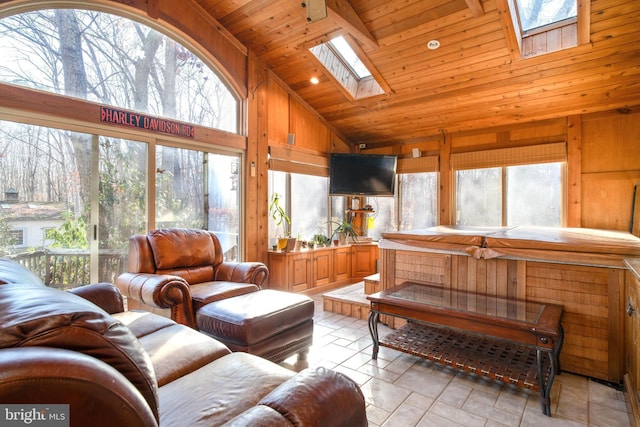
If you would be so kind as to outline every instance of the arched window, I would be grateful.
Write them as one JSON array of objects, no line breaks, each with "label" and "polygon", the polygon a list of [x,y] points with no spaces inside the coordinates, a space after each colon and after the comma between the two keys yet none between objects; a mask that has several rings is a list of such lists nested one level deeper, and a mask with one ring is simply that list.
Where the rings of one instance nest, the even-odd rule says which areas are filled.
[{"label": "arched window", "polygon": [[79,98],[95,102],[196,124],[235,133],[239,131],[239,102],[220,77],[195,54],[174,40],[143,24],[115,15],[97,11],[73,9],[45,9],[11,16],[0,20],[0,81]]},{"label": "arched window", "polygon": [[[215,129],[207,144],[173,135],[170,139],[160,132],[130,131],[120,126],[106,127],[94,126],[98,120],[75,119],[73,113],[53,117],[45,107],[42,111],[10,111],[0,118],[0,256],[7,256],[28,265],[51,286],[68,287],[98,281],[112,282],[125,269],[129,237],[159,227],[193,227],[210,229],[220,237],[225,259],[232,261],[241,260],[241,224],[242,152],[239,148],[215,144],[215,136],[225,133],[240,134],[241,99],[223,77],[189,49],[153,28],[130,19],[104,12],[73,9],[43,9],[20,13],[0,19],[0,83],[15,85],[91,102]],[[66,99],[64,103],[78,109],[87,103]],[[31,101],[40,99],[42,94],[29,90],[27,96]]]}]

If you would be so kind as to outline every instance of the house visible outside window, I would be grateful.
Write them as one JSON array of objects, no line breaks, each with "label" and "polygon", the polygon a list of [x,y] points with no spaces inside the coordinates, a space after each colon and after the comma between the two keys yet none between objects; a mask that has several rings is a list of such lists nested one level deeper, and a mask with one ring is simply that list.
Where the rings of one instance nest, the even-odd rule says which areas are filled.
[{"label": "house visible outside window", "polygon": [[25,231],[22,229],[15,229],[8,231],[7,235],[8,241],[10,244],[10,246],[15,246],[17,247],[24,246],[25,242]]}]

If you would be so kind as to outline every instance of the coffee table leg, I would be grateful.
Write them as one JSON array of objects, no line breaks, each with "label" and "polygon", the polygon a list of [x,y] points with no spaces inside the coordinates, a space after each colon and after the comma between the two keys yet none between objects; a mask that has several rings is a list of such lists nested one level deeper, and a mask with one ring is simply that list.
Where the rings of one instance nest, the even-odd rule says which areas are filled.
[{"label": "coffee table leg", "polygon": [[379,318],[379,312],[372,310],[371,309],[368,320],[368,325],[370,333],[372,338],[373,344],[372,359],[376,361],[377,357],[379,348],[378,330],[377,326]]}]

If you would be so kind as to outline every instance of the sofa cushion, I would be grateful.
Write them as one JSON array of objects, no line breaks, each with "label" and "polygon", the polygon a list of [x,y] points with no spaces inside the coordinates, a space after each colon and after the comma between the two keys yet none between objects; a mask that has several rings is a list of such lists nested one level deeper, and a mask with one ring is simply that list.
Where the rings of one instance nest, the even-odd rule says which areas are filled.
[{"label": "sofa cushion", "polygon": [[138,338],[140,343],[151,359],[155,372],[158,385],[160,387],[205,365],[231,352],[224,344],[183,325],[177,324],[169,319],[147,312],[130,312],[117,313],[113,316],[129,328]]},{"label": "sofa cushion", "polygon": [[140,391],[151,407],[157,414],[157,386],[151,360],[130,330],[103,310],[90,302],[70,293],[36,284],[0,284],[0,348],[13,347],[49,347],[62,348],[77,351],[99,359],[110,365],[125,376]]},{"label": "sofa cushion", "polygon": [[221,300],[258,291],[260,289],[255,284],[234,282],[212,281],[205,282],[194,284],[190,286],[191,297],[194,304],[194,310],[196,311],[201,307],[212,302]]},{"label": "sofa cushion", "polygon": [[159,389],[159,397],[161,410],[160,425],[173,426],[220,426],[255,405],[263,397],[287,380],[295,376],[295,372],[256,356],[244,353],[233,353],[208,364],[196,371],[175,380]]},{"label": "sofa cushion", "polygon": [[216,254],[213,242],[208,232],[203,230],[189,229],[157,229],[149,232],[147,238],[152,249],[155,263],[157,270],[162,270],[210,265],[214,264]]}]

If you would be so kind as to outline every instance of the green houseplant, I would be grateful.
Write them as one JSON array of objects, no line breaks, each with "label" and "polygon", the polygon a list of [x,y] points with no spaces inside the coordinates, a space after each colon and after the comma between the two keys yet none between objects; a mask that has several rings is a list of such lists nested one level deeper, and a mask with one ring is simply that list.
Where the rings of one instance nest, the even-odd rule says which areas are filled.
[{"label": "green houseplant", "polygon": [[290,227],[291,221],[285,210],[280,203],[281,195],[277,193],[273,193],[270,199],[269,206],[269,213],[277,228],[278,227],[282,226],[283,234],[284,235],[278,236],[277,249],[286,251],[291,250],[295,247],[296,239],[291,237],[290,232]]},{"label": "green houseplant", "polygon": [[340,244],[344,244],[349,238],[353,241],[357,241],[358,234],[355,228],[352,223],[346,220],[341,221],[331,221],[335,226],[334,230],[333,228],[332,238],[337,235],[339,240],[340,240]]}]

